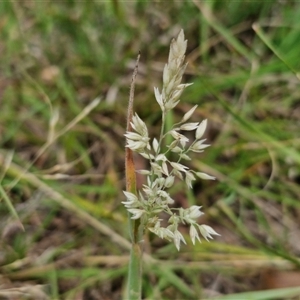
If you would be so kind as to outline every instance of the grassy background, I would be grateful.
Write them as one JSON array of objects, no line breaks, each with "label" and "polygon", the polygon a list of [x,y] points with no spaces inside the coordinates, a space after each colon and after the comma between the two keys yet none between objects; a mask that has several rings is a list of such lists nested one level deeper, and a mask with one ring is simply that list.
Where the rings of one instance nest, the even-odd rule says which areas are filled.
[{"label": "grassy background", "polygon": [[[136,87],[135,109],[149,126],[153,135],[158,134],[160,111],[153,94],[153,86],[161,87],[163,67],[167,59],[170,41],[183,27],[188,41],[186,82],[195,82],[185,92],[173,115],[175,121],[196,104],[200,105],[192,121],[210,120],[206,137],[212,146],[191,161],[190,166],[218,177],[215,182],[197,181],[192,192],[179,184],[170,192],[180,205],[202,205],[206,216],[198,221],[211,225],[222,236],[209,243],[183,246],[179,254],[174,246],[151,235],[145,239],[145,251],[157,259],[161,269],[146,263],[143,298],[148,299],[200,299],[216,297],[222,299],[298,299],[299,295],[300,215],[299,127],[300,123],[299,57],[300,41],[300,2],[295,1],[17,1],[0,1],[0,88],[1,176],[0,229],[2,236],[0,243],[0,298],[9,299],[121,299],[126,282],[126,266],[129,246],[128,239],[126,213],[121,203],[124,199],[124,136],[126,110],[132,71],[137,52],[142,51]],[[91,102],[100,96],[101,101],[96,107],[91,107]],[[139,169],[146,163],[137,156],[136,163]]]}]

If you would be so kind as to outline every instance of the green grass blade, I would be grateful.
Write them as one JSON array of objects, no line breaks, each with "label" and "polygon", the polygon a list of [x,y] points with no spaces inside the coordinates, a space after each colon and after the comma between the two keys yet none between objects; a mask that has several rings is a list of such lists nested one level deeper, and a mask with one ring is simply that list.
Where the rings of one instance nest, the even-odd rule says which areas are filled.
[{"label": "green grass blade", "polygon": [[294,287],[278,289],[259,291],[241,293],[226,295],[221,297],[213,298],[211,299],[216,300],[242,300],[240,299],[247,300],[269,300],[282,299],[286,299],[289,297],[295,297],[300,296],[300,286],[298,287]]}]

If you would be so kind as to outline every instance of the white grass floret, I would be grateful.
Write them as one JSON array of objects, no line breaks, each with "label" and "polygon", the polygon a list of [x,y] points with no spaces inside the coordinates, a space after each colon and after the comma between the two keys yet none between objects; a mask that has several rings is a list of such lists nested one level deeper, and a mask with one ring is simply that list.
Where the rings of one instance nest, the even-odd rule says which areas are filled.
[{"label": "white grass floret", "polygon": [[200,139],[203,135],[206,129],[207,125],[207,121],[206,119],[202,121],[199,125],[196,131],[195,136],[196,139]]},{"label": "white grass floret", "polygon": [[191,117],[198,106],[199,105],[196,105],[188,111],[183,117],[180,123],[184,123],[185,122]]}]

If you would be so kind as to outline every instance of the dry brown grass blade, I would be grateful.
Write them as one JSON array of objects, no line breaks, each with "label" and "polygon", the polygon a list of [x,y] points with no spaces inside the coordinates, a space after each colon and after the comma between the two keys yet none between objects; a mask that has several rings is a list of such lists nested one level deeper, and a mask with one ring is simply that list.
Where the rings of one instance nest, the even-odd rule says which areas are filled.
[{"label": "dry brown grass blade", "polygon": [[[128,147],[127,146],[125,150],[126,154],[125,161],[126,183],[126,189],[127,191],[135,194],[136,192],[136,178],[135,169],[132,150]],[[138,65],[140,57],[140,53],[137,58],[136,64],[132,77],[132,81],[130,89],[130,93],[128,106],[127,119],[127,132],[128,132],[132,131],[132,127],[131,123],[133,114],[134,90],[135,90],[135,80],[137,73],[138,69]]]}]

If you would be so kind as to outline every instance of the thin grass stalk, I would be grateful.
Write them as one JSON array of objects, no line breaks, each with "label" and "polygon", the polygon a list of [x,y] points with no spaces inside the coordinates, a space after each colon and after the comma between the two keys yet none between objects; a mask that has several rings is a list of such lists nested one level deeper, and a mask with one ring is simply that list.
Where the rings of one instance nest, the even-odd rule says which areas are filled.
[{"label": "thin grass stalk", "polygon": [[[128,275],[127,295],[126,299],[138,300],[141,299],[142,273],[142,255],[143,251],[140,243],[142,239],[143,234],[141,228],[140,229],[141,224],[140,219],[134,220],[131,219],[131,215],[128,211],[129,227],[129,231],[131,239],[132,244],[129,264]],[[133,151],[128,147],[125,148],[126,153],[125,162],[126,184],[126,191],[131,193],[137,196],[136,185],[136,173],[133,157]],[[134,90],[135,86],[135,79],[137,74],[138,66],[140,55],[138,55],[135,68],[133,73],[128,107],[127,120],[127,132],[132,132],[132,125],[131,125],[133,113]]]}]

